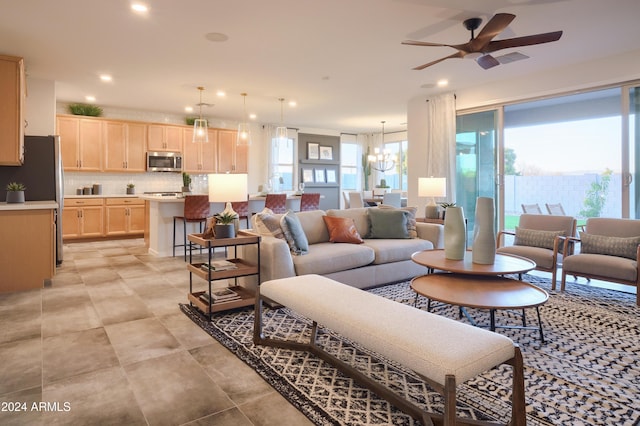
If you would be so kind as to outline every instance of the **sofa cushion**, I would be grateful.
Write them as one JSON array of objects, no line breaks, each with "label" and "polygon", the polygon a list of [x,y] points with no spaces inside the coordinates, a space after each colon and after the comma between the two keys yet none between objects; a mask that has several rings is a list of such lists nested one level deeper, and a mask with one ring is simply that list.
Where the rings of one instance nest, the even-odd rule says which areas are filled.
[{"label": "sofa cushion", "polygon": [[347,217],[353,219],[355,225],[358,232],[361,236],[366,236],[369,232],[369,224],[367,214],[367,210],[369,210],[369,207],[363,207],[361,208],[352,208],[341,210],[332,209],[327,211],[327,216],[340,217]]},{"label": "sofa cushion", "polygon": [[407,230],[410,238],[417,238],[417,223],[416,219],[417,207],[404,207],[398,208],[382,204],[377,207],[383,209],[394,209],[401,210],[407,212],[406,219],[407,217]]},{"label": "sofa cushion", "polygon": [[377,264],[381,264],[406,260],[410,259],[412,254],[417,251],[434,249],[433,245],[429,240],[417,239],[364,239],[364,245],[370,248],[374,251],[375,257],[373,263]]},{"label": "sofa cushion", "polygon": [[406,239],[410,237],[407,230],[407,212],[397,209],[385,209],[373,208],[368,211],[369,225],[369,232],[366,237],[372,239]]},{"label": "sofa cushion", "polygon": [[309,245],[305,233],[297,216],[292,210],[290,210],[281,217],[280,224],[286,240],[290,248],[291,252],[295,255],[302,255],[307,253]]},{"label": "sofa cushion", "polygon": [[368,265],[374,261],[374,250],[362,244],[337,244],[327,242],[309,245],[309,254],[302,256],[294,256],[292,260],[297,275],[312,274],[318,274],[323,275],[343,271]]},{"label": "sofa cushion", "polygon": [[[554,266],[553,259],[553,251],[550,249],[539,247],[520,245],[512,245],[498,248],[496,252],[503,254],[510,254],[523,257],[530,259],[536,263],[537,267],[545,269],[549,269]],[[558,254],[557,263],[562,263],[562,255]]]},{"label": "sofa cushion", "polygon": [[575,272],[580,276],[581,273],[598,276],[605,276],[610,279],[616,279],[635,282],[637,278],[637,262],[623,257],[597,254],[579,254],[577,255],[567,256],[563,261],[563,273],[570,275]]},{"label": "sofa cushion", "polygon": [[516,226],[514,245],[523,246],[538,247],[553,250],[556,236],[565,236],[565,231],[548,231],[529,229]]},{"label": "sofa cushion", "polygon": [[355,226],[353,219],[336,217],[324,216],[323,219],[329,233],[329,241],[336,243],[351,243],[358,244],[363,243],[363,241]]},{"label": "sofa cushion", "polygon": [[613,256],[624,257],[629,259],[636,260],[637,254],[637,248],[640,243],[640,237],[628,237],[628,238],[589,234],[584,232],[580,232],[581,248],[581,253],[601,254]]},{"label": "sofa cushion", "polygon": [[284,235],[280,223],[280,219],[282,215],[274,214],[272,210],[266,208],[252,217],[253,227],[260,235],[267,236],[272,236],[277,238],[284,239]]}]

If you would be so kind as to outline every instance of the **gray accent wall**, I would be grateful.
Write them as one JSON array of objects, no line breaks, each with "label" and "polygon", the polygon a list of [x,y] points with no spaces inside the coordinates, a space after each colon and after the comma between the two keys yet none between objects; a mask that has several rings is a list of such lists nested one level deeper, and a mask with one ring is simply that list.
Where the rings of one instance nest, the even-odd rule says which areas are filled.
[{"label": "gray accent wall", "polygon": [[[305,192],[317,192],[324,196],[320,201],[320,209],[340,209],[340,138],[336,136],[317,135],[300,133],[298,135],[298,156],[299,178],[302,182],[305,176],[310,176],[313,178],[305,182]],[[316,144],[318,148],[317,155],[314,148],[310,154],[309,147],[315,148]],[[330,153],[330,158],[326,158],[328,153]]]}]

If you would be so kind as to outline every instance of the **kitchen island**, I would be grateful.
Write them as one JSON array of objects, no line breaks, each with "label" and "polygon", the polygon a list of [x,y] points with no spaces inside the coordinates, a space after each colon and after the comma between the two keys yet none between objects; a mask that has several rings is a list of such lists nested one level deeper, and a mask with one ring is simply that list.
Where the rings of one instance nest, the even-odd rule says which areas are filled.
[{"label": "kitchen island", "polygon": [[[173,216],[183,216],[184,208],[184,198],[180,196],[140,195],[139,198],[145,200],[147,204],[147,215],[145,235],[145,241],[150,254],[158,256],[172,256],[173,248]],[[251,214],[259,212],[264,208],[265,196],[249,196],[249,210]],[[300,196],[291,194],[287,198],[287,208],[296,211],[300,209]],[[224,203],[210,203],[210,216],[224,210]],[[182,223],[178,222],[176,232],[177,241],[182,242]],[[195,225],[188,224],[187,233],[194,233],[199,232]],[[176,247],[176,255],[185,253],[182,247]]]},{"label": "kitchen island", "polygon": [[42,288],[55,274],[56,255],[55,250],[55,214],[58,204],[54,201],[28,201],[24,203],[0,203],[0,268],[0,293],[10,292]]}]

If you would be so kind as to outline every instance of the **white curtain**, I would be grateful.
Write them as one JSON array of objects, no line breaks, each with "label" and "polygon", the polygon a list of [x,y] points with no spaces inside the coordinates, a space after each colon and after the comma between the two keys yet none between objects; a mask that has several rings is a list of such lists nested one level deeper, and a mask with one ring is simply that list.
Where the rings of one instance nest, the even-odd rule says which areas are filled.
[{"label": "white curtain", "polygon": [[440,177],[446,177],[447,181],[447,200],[455,200],[455,194],[453,190],[455,186],[456,164],[455,166],[456,140],[456,119],[455,96],[452,92],[428,99],[428,111],[427,156],[426,160],[427,164],[427,176]]}]

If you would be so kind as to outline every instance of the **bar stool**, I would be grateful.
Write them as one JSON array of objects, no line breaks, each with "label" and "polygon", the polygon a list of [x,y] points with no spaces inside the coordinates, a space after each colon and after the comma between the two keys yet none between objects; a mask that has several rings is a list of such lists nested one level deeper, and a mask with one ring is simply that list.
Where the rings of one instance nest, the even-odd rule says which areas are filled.
[{"label": "bar stool", "polygon": [[304,193],[301,195],[300,206],[300,211],[305,211],[318,210],[319,208],[320,197],[321,193]]},{"label": "bar stool", "polygon": [[249,202],[247,201],[241,201],[239,202],[231,202],[232,206],[232,208],[238,215],[238,219],[240,220],[245,219],[247,224],[247,230],[249,227]]},{"label": "bar stool", "polygon": [[[184,247],[184,260],[187,261],[187,247],[192,244],[187,244],[187,223],[199,223],[199,227],[201,234],[203,231],[203,225],[205,224],[210,211],[209,195],[190,195],[185,197],[183,216],[173,216],[173,257],[175,257],[175,251],[176,247]],[[176,220],[182,220],[183,224],[183,244],[176,244]]]},{"label": "bar stool", "polygon": [[274,212],[272,213],[279,214],[286,213],[286,194],[267,194],[265,200],[265,208],[268,208]]}]

